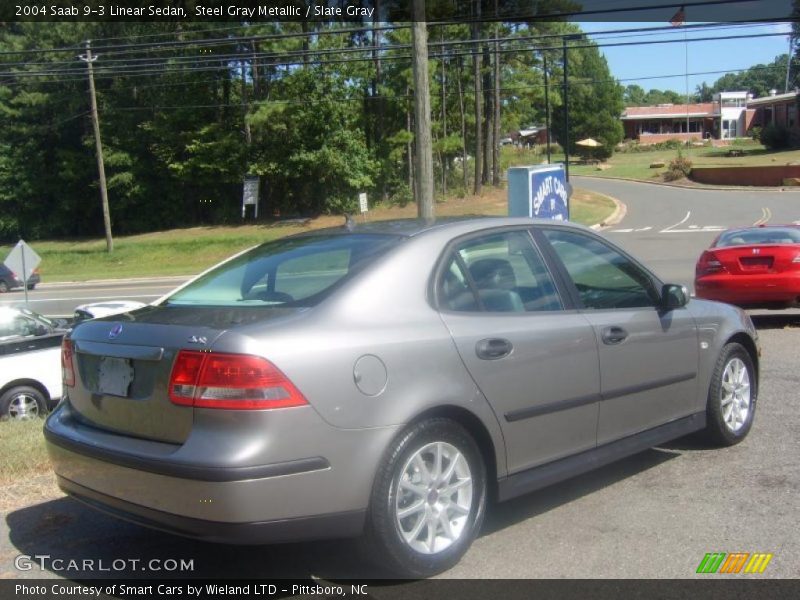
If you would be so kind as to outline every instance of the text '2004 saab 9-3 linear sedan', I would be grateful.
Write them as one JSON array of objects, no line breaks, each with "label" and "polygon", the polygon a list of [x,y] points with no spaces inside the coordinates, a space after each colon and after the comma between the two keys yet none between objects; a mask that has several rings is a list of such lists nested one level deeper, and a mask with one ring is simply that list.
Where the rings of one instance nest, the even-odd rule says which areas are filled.
[{"label": "text '2004 saab 9-3 linear sedan'", "polygon": [[369,556],[400,575],[425,576],[451,567],[464,554],[479,531],[489,498],[509,499],[671,439],[699,430],[719,444],[735,444],[749,433],[756,406],[759,352],[756,332],[747,314],[732,306],[688,298],[684,288],[663,283],[631,257],[590,230],[565,223],[509,218],[484,218],[433,223],[391,222],[316,231],[267,243],[222,263],[153,305],[126,314],[83,322],[63,341],[64,400],[45,425],[48,447],[61,488],[77,499],[131,521],[188,536],[221,542],[258,543],[360,535]]}]

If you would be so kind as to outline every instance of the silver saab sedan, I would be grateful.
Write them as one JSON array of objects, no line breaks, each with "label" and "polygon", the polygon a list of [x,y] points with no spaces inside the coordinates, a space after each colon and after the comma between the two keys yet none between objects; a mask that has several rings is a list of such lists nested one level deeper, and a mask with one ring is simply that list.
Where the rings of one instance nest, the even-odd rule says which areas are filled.
[{"label": "silver saab sedan", "polygon": [[507,500],[697,430],[722,446],[741,442],[752,426],[757,401],[759,346],[750,317],[733,306],[688,298],[683,287],[664,283],[629,255],[586,228],[565,223],[513,218],[481,218],[433,223],[390,222],[317,231],[270,242],[229,259],[152,305],[132,312],[83,322],[64,340],[62,358],[65,399],[45,423],[48,448],[61,489],[89,505],[140,524],[183,535],[220,542],[259,543],[360,535],[369,556],[400,575],[426,576],[454,566],[479,533],[489,499]]}]

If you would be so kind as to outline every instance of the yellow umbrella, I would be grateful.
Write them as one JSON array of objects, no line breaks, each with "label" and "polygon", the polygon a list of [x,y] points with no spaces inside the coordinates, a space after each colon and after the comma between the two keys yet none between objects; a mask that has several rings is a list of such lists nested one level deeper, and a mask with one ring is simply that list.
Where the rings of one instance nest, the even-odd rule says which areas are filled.
[{"label": "yellow umbrella", "polygon": [[591,138],[587,138],[574,143],[579,146],[594,148],[602,146],[602,143],[595,140]]}]

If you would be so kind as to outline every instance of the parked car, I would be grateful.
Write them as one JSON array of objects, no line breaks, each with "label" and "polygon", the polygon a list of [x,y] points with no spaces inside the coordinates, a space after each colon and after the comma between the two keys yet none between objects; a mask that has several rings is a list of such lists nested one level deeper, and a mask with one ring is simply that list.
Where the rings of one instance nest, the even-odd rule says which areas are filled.
[{"label": "parked car", "polygon": [[800,226],[794,225],[760,226],[732,229],[721,233],[700,257],[696,265],[695,292],[697,297],[725,302],[746,308],[770,308],[781,309],[800,305]]},{"label": "parked car", "polygon": [[[12,271],[4,264],[0,262],[0,293],[5,293],[14,288],[23,288],[26,284],[16,273]],[[38,269],[34,269],[27,282],[27,289],[32,291],[39,282],[40,284],[41,278]]]},{"label": "parked car", "polygon": [[81,305],[75,308],[73,318],[73,326],[74,326],[85,320],[101,317],[109,316],[132,311],[147,306],[146,304],[141,302],[128,300],[113,300],[110,301],[90,303]]},{"label": "parked car", "polygon": [[741,442],[752,426],[758,390],[759,356],[756,331],[747,314],[729,305],[690,299],[684,287],[664,283],[629,255],[589,229],[570,224],[514,218],[482,218],[425,224],[414,221],[351,225],[271,241],[218,265],[151,306],[122,315],[86,321],[74,329],[63,343],[65,399],[47,421],[44,434],[60,487],[73,497],[143,525],[216,542],[252,543],[360,535],[368,556],[404,576],[426,576],[454,566],[479,532],[489,498],[506,500],[697,430],[719,445]]},{"label": "parked car", "polygon": [[66,325],[63,321],[50,319],[24,308],[0,307],[0,419],[24,420],[42,416],[60,400],[62,390],[61,375],[60,348]]}]

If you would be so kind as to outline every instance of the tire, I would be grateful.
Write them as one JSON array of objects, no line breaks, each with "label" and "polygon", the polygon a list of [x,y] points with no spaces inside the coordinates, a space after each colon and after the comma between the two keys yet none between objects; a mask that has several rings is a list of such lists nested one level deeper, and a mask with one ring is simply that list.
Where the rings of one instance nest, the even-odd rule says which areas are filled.
[{"label": "tire", "polygon": [[[459,423],[443,418],[434,418],[410,426],[399,435],[387,450],[375,477],[362,547],[368,560],[398,576],[407,577],[426,577],[443,571],[455,565],[467,551],[480,530],[486,509],[486,469],[480,450],[471,435]],[[441,493],[448,488],[449,494]]]},{"label": "tire", "polygon": [[27,287],[28,290],[30,291],[35,289],[35,285],[37,284],[28,284]]},{"label": "tire", "polygon": [[757,402],[758,383],[752,359],[746,349],[739,343],[730,343],[723,347],[712,374],[707,403],[707,423],[705,434],[708,441],[723,446],[731,446],[740,442],[746,437],[752,426]]},{"label": "tire", "polygon": [[29,420],[45,416],[47,409],[47,403],[40,391],[28,386],[19,386],[10,389],[4,393],[0,399],[0,418],[12,420]]},{"label": "tire", "polygon": [[10,290],[8,283],[4,280],[0,280],[0,293],[6,293]]}]

